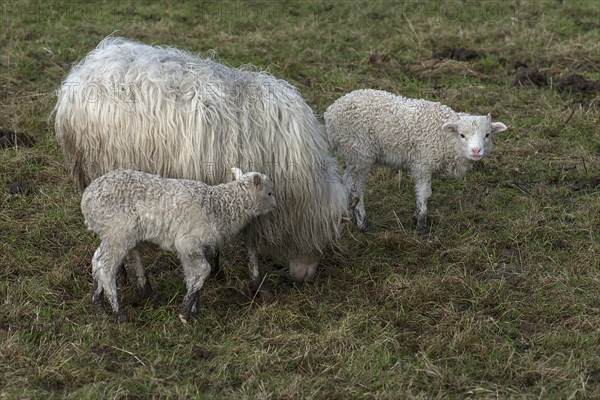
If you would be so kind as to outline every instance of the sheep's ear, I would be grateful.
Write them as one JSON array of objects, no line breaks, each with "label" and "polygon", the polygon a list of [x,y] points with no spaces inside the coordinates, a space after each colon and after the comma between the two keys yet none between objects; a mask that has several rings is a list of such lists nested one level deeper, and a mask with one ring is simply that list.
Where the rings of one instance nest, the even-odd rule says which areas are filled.
[{"label": "sheep's ear", "polygon": [[507,126],[501,122],[494,122],[491,124],[492,128],[492,132],[494,133],[503,131],[507,130]]},{"label": "sheep's ear", "polygon": [[236,167],[232,167],[231,170],[234,176],[235,181],[239,181],[243,175],[243,174],[242,170]]},{"label": "sheep's ear", "polygon": [[443,130],[446,132],[456,134],[458,133],[458,124],[454,122],[447,122],[442,126],[442,130]]},{"label": "sheep's ear", "polygon": [[259,186],[261,183],[261,178],[259,174],[255,174],[253,180],[253,182],[255,186]]}]

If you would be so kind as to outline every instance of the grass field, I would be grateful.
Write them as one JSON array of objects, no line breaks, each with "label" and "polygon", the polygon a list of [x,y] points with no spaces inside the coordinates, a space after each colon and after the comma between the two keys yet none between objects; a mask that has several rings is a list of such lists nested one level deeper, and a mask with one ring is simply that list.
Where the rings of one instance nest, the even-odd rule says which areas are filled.
[{"label": "grass field", "polygon": [[[600,81],[600,3],[592,1],[316,2],[270,2],[251,2],[0,2],[0,126],[35,138],[34,145],[0,149],[0,399],[50,398],[131,399],[164,398],[271,399],[600,398],[600,90],[592,83]],[[207,57],[213,49],[222,62],[235,66],[250,62],[295,85],[318,114],[345,92],[370,87],[440,101],[462,112],[489,113],[510,127],[496,136],[494,151],[481,168],[460,180],[435,181],[430,207],[435,239],[428,242],[415,234],[411,218],[414,200],[410,178],[380,168],[371,173],[367,191],[367,208],[374,230],[366,235],[348,226],[338,250],[327,252],[314,284],[293,285],[286,271],[264,264],[264,271],[275,292],[271,298],[257,303],[249,295],[244,253],[234,246],[223,250],[224,273],[209,280],[202,292],[201,318],[186,326],[176,316],[185,289],[179,265],[172,253],[147,251],[144,258],[159,299],[154,303],[139,301],[131,285],[120,289],[132,322],[118,325],[112,317],[94,314],[91,304],[91,257],[99,241],[85,229],[79,208],[80,195],[70,179],[48,118],[56,100],[55,90],[72,65],[107,35],[114,32],[151,44],[171,44]],[[434,52],[451,47],[463,47],[479,53],[467,61],[431,57]],[[588,80],[586,85],[574,85],[566,77],[576,74]],[[21,192],[13,185],[24,180],[30,188]]]}]

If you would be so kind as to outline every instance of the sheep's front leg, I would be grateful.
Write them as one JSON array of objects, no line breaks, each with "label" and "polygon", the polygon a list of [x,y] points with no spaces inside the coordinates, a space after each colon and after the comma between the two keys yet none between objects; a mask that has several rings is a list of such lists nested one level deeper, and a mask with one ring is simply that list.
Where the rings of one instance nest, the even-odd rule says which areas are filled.
[{"label": "sheep's front leg", "polygon": [[428,223],[427,202],[431,195],[431,176],[428,174],[421,174],[413,175],[414,184],[415,184],[416,205],[416,209],[413,215],[413,219],[416,223],[416,229],[417,233],[423,236],[427,236],[430,232],[430,228]]},{"label": "sheep's front leg", "polygon": [[365,208],[364,193],[366,180],[370,169],[370,164],[368,167],[359,169],[349,166],[344,173],[344,180],[346,184],[350,189],[352,198],[357,197],[359,200],[353,211],[357,226],[363,232],[368,230],[369,226],[369,220],[366,214]]},{"label": "sheep's front leg", "polygon": [[136,272],[138,289],[141,296],[148,299],[151,299],[155,297],[155,293],[149,281],[148,276],[143,266],[140,253],[138,248],[134,248],[128,253],[127,258],[128,265],[132,266]]},{"label": "sheep's front leg", "polygon": [[187,292],[182,303],[179,317],[182,322],[187,323],[192,316],[197,316],[198,312],[199,292],[211,271],[211,266],[202,253],[197,254],[184,255],[180,257],[184,270]]}]

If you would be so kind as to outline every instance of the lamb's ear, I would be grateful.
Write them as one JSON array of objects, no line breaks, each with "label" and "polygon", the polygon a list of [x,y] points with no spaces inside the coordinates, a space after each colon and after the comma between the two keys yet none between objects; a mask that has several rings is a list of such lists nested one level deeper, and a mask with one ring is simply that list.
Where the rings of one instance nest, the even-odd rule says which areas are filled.
[{"label": "lamb's ear", "polygon": [[231,170],[234,176],[234,180],[237,181],[241,180],[241,178],[243,175],[243,174],[242,170],[236,167],[232,167]]},{"label": "lamb's ear", "polygon": [[493,134],[494,133],[499,132],[507,130],[507,126],[501,122],[493,122],[491,125]]},{"label": "lamb's ear", "polygon": [[444,130],[446,132],[456,134],[458,133],[458,124],[454,122],[448,122],[443,125],[442,126],[442,130]]},{"label": "lamb's ear", "polygon": [[261,183],[261,178],[259,174],[255,174],[253,180],[253,182],[255,186],[259,186]]}]

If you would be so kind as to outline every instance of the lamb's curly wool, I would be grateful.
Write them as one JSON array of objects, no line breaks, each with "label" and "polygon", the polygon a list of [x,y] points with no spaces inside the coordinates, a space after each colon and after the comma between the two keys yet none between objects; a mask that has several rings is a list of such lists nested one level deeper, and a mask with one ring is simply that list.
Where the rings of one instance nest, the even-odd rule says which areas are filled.
[{"label": "lamb's curly wool", "polygon": [[459,178],[472,168],[472,163],[489,154],[492,148],[492,134],[507,129],[501,122],[492,122],[490,116],[477,116],[456,112],[442,104],[424,100],[410,99],[377,90],[357,90],[343,96],[328,108],[324,115],[329,139],[332,145],[344,158],[347,166],[344,177],[354,196],[358,196],[359,202],[355,210],[357,226],[364,231],[369,225],[364,206],[364,184],[370,169],[375,165],[383,165],[408,171],[414,180],[417,203],[417,208],[414,215],[419,233],[427,233],[427,201],[431,194],[431,176]]},{"label": "lamb's curly wool", "polygon": [[348,195],[338,173],[336,163],[329,154],[322,127],[305,101],[293,86],[266,73],[247,67],[236,69],[173,48],[148,46],[118,37],[107,37],[79,63],[75,65],[62,83],[55,109],[55,130],[74,179],[82,190],[95,178],[114,168],[132,168],[173,178],[195,179],[214,184],[226,181],[229,166],[236,165],[245,170],[255,170],[266,174],[273,180],[280,205],[276,211],[251,223],[247,236],[252,275],[258,276],[256,247],[265,254],[284,262],[289,261],[292,277],[299,281],[311,279],[325,247],[339,237],[339,222],[347,209]]},{"label": "lamb's curly wool", "polygon": [[[183,303],[180,317],[185,321],[195,309],[199,291],[212,268],[206,257],[206,251],[218,247],[241,231],[252,219],[268,213],[275,209],[275,199],[272,182],[263,174],[253,172],[245,174],[238,173],[235,181],[214,186],[191,180],[168,179],[135,170],[117,169],[94,180],[85,190],[82,197],[81,207],[87,226],[100,236],[101,242],[92,259],[94,288],[92,297],[95,304],[100,307],[104,291],[120,321],[126,320],[126,315],[118,300],[116,288],[116,271],[122,260],[141,241],[153,242],[168,250],[176,250],[184,268],[187,291]],[[141,262],[135,264],[139,286],[144,290],[148,290],[149,284]]]}]

